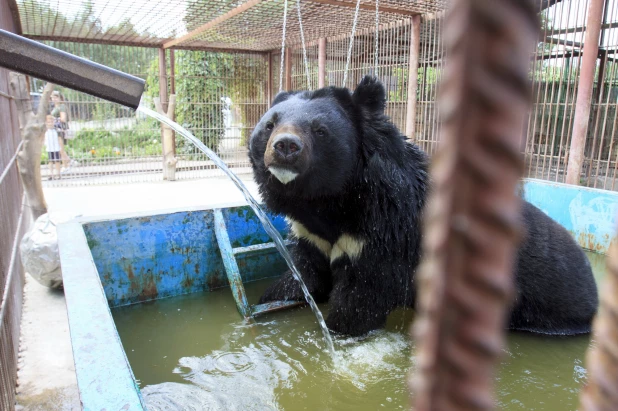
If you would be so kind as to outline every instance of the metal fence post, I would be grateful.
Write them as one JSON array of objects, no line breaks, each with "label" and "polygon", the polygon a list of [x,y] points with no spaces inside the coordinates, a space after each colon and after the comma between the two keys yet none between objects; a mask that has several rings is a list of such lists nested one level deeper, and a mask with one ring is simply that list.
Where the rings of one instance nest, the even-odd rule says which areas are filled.
[{"label": "metal fence post", "polygon": [[418,72],[420,41],[420,36],[421,16],[417,15],[412,18],[411,23],[411,30],[409,58],[408,88],[407,93],[406,124],[406,135],[410,140],[415,141],[416,111],[417,92],[418,82]]},{"label": "metal fence post", "polygon": [[591,111],[591,101],[598,55],[600,33],[603,9],[603,0],[590,0],[587,21],[580,76],[577,94],[573,131],[568,160],[566,183],[570,184],[579,185],[580,176],[584,158],[584,153]]},{"label": "metal fence post", "polygon": [[326,75],[326,61],[327,57],[326,48],[326,38],[320,38],[318,45],[318,88],[322,88],[325,87]]},{"label": "metal fence post", "polygon": [[[159,52],[159,102],[155,101],[156,108],[159,113],[173,120],[175,119],[175,107],[176,105],[175,94],[172,94],[171,99],[168,95],[168,78],[167,71],[166,50],[160,47]],[[161,125],[162,169],[164,180],[173,181],[176,179],[175,175],[177,160],[175,156],[175,134],[173,130],[162,123]],[[174,67],[174,63],[170,60],[170,67],[173,73]],[[170,50],[170,58],[174,58],[173,50]],[[175,89],[175,85],[172,80],[172,88]]]},{"label": "metal fence post", "polygon": [[292,89],[292,58],[293,48],[291,47],[287,47],[285,53],[285,73],[284,71],[285,79],[285,90],[287,91],[291,91]]},{"label": "metal fence post", "polygon": [[267,77],[266,103],[268,108],[272,102],[274,97],[273,90],[273,53],[269,51],[267,61],[268,66],[267,73],[268,79]]},{"label": "metal fence post", "polygon": [[[159,48],[158,51],[159,73],[159,97],[162,110],[162,114],[166,114],[168,107],[168,90],[167,71],[166,50],[163,48]],[[165,154],[169,151],[165,146],[166,141],[165,134],[165,128],[162,122],[160,126],[161,130],[161,145],[162,149],[161,151],[163,176],[166,180],[166,158]]]}]

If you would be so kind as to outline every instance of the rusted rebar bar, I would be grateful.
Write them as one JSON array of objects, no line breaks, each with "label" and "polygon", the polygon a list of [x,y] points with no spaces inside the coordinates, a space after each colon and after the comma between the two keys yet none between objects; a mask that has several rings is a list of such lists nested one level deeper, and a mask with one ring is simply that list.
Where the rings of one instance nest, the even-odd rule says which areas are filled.
[{"label": "rusted rebar bar", "polygon": [[494,408],[493,396],[494,366],[502,350],[506,312],[512,290],[512,267],[515,243],[518,236],[520,201],[515,192],[523,165],[518,146],[524,116],[529,104],[528,66],[533,45],[537,37],[538,23],[534,8],[528,1],[487,0],[455,0],[446,24],[445,40],[449,58],[442,87],[440,106],[443,125],[441,148],[433,163],[432,173],[435,186],[425,216],[424,258],[419,275],[419,316],[414,326],[417,343],[417,371],[410,381],[416,410],[485,410]]},{"label": "rusted rebar bar", "polygon": [[588,350],[586,364],[588,371],[588,382],[580,395],[581,411],[612,411],[618,409],[618,246],[615,242],[610,251],[607,261],[607,273],[603,285],[599,310],[593,325],[593,333],[596,344]]}]

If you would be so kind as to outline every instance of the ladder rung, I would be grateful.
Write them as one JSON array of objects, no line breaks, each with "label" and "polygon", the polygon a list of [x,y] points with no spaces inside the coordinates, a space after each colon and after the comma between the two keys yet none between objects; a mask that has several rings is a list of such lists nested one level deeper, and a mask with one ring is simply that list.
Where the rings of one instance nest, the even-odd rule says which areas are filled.
[{"label": "ladder rung", "polygon": [[307,304],[305,301],[271,301],[273,302],[262,304],[258,304],[251,306],[251,315],[256,315],[270,313],[274,311],[284,310],[289,308],[298,307]]},{"label": "ladder rung", "polygon": [[[245,254],[250,254],[259,252],[267,250],[276,249],[274,241],[273,242],[265,243],[261,244],[242,247],[233,248],[232,251],[234,255]],[[289,240],[285,240],[284,242],[286,246],[289,246],[293,243]]]},{"label": "ladder rung", "polygon": [[274,301],[268,303],[260,304],[251,306],[251,314],[256,315],[263,314],[276,311],[295,307],[307,304],[303,301]]}]

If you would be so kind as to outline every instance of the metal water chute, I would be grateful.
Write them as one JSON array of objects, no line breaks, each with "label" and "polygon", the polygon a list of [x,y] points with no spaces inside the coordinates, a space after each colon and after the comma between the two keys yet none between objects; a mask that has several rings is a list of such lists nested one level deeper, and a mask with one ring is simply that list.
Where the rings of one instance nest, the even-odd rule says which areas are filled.
[{"label": "metal water chute", "polygon": [[79,91],[135,109],[138,107],[145,87],[145,80],[54,48],[0,29],[0,66],[20,73],[51,82],[55,84]]}]

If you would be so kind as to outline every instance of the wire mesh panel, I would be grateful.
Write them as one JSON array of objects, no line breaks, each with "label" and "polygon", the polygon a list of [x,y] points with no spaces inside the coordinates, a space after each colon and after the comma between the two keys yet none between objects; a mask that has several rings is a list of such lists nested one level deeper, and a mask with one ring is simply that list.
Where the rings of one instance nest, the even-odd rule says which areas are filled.
[{"label": "wire mesh panel", "polygon": [[[409,62],[410,56],[412,24],[410,20],[390,24],[378,31],[378,63],[376,75],[382,80],[387,90],[387,102],[386,113],[403,133],[406,129],[406,114],[408,103]],[[365,65],[373,66],[371,53],[367,53]]]},{"label": "wire mesh panel", "polygon": [[584,168],[585,176],[583,180],[589,187],[617,190],[616,178],[618,167],[618,148],[616,137],[618,90],[618,66],[615,57],[618,46],[618,4],[614,1],[608,1],[603,16],[603,25],[605,29],[601,31],[600,44],[601,48],[599,57],[596,86],[593,92],[591,123],[585,151],[586,157],[590,159],[589,163]]},{"label": "wire mesh panel", "polygon": [[[60,131],[64,136],[64,150],[67,156],[62,155],[60,179],[57,173],[56,165],[50,162],[48,151],[44,147],[42,159],[42,177],[45,183],[50,186],[137,182],[162,179],[161,144],[161,135],[159,123],[147,118],[128,108],[70,89],[58,87],[59,96],[52,96],[53,102],[38,101],[45,82],[33,79],[31,85],[32,97],[36,104],[50,104],[49,113],[58,118],[65,113],[69,131]],[[60,42],[45,42],[51,46],[142,78],[148,82],[142,103],[152,107],[152,98],[158,95],[158,54],[157,49],[123,46]]]},{"label": "wire mesh panel", "polygon": [[[177,50],[175,54],[175,85],[177,97],[176,120],[214,151],[232,168],[237,172],[250,172],[250,167],[247,155],[247,144],[254,127],[268,108],[267,96],[268,56],[264,54],[223,53],[203,51]],[[180,179],[197,178],[221,174],[209,159],[181,136],[176,135],[176,153],[178,160],[176,177]]]},{"label": "wire mesh panel", "polygon": [[527,176],[535,178],[564,182],[573,126],[573,121],[581,61],[581,46],[584,40],[588,0],[566,0],[544,10],[539,10],[542,24],[540,41],[531,64],[531,75],[533,82],[533,105],[527,127],[525,149],[527,165]]},{"label": "wire mesh panel", "polygon": [[[347,77],[346,86],[353,90],[365,75],[376,75],[385,85],[387,92],[387,103],[386,112],[401,131],[405,131],[406,121],[407,98],[411,28],[411,21],[406,19],[397,22],[380,25],[378,32],[377,57],[376,53],[376,42],[375,29],[365,29],[356,33],[351,53]],[[341,87],[343,83],[349,50],[350,39],[348,35],[327,39],[326,52],[326,85]]]},{"label": "wire mesh panel", "polygon": [[[349,35],[341,36],[334,38],[328,38],[326,45],[326,77],[325,84],[328,86],[342,87],[346,65],[347,57],[350,42]],[[354,80],[348,77],[347,86],[353,88],[354,86]],[[352,50],[353,55],[357,54],[359,50]]]},{"label": "wire mesh panel", "polygon": [[437,150],[440,133],[440,121],[436,104],[438,85],[442,76],[445,59],[443,43],[441,34],[443,27],[443,16],[432,16],[423,18],[421,26],[421,36],[419,52],[419,66],[417,79],[418,83],[417,94],[416,127],[416,143],[429,154],[433,154]]},{"label": "wire mesh panel", "polygon": [[[17,245],[30,224],[30,214],[24,204],[23,191],[16,162],[16,155],[21,143],[16,97],[10,86],[10,76],[8,70],[0,69],[0,239],[0,406],[0,410],[13,410],[15,403],[15,388],[17,369],[24,276]],[[6,2],[0,2],[0,29],[15,31]]]},{"label": "wire mesh panel", "polygon": [[0,130],[0,237],[4,240],[0,241],[0,409],[12,409],[14,405],[14,400],[21,313],[22,309],[22,297],[24,278],[18,251],[19,242],[29,224],[29,214],[25,213],[23,201],[23,192],[15,158],[19,146],[20,136],[15,107],[14,103],[6,96],[10,95],[8,88],[8,70],[0,70],[0,119],[3,125]]},{"label": "wire mesh panel", "polygon": [[[245,145],[252,128],[280,87],[280,49],[283,21],[283,0],[266,0],[237,3],[211,0],[192,0],[183,4],[185,14],[172,13],[168,6],[157,8],[158,2],[122,4],[109,0],[110,10],[126,12],[125,21],[115,21],[104,7],[68,0],[58,8],[30,0],[19,0],[18,4],[25,33],[34,38],[69,38],[77,36],[88,41],[161,46],[176,38],[173,83],[168,59],[167,80],[178,96],[177,119],[193,131],[233,166],[248,169]],[[347,85],[352,90],[365,74],[377,74],[388,90],[387,113],[402,131],[406,130],[407,113],[412,12],[422,12],[414,141],[431,155],[436,149],[440,131],[440,119],[434,106],[445,57],[441,35],[445,2],[380,0],[376,49],[376,24],[375,1],[362,0],[356,34],[350,56]],[[534,105],[522,132],[522,150],[526,155],[526,176],[564,182],[569,153],[589,0],[536,1],[543,25],[537,49],[531,60]],[[67,152],[73,164],[59,181],[51,180],[49,184],[141,181],[162,178],[160,125],[115,105],[61,88],[76,139],[67,141]],[[345,74],[356,1],[352,0],[302,0],[301,11],[310,79],[307,83],[296,2],[289,1],[286,37],[287,52],[291,57],[291,73],[284,72],[293,89],[318,88],[318,38],[326,38],[326,85],[342,86]],[[618,4],[607,0],[603,17],[600,50],[580,184],[613,190],[617,166],[618,149],[614,140],[617,100],[615,51],[618,47]],[[63,42],[53,46],[147,79],[146,105],[160,92],[157,49]],[[178,178],[192,178],[213,167],[203,156],[177,138]],[[147,22],[162,10],[168,10],[171,26],[163,29]],[[252,50],[241,53],[204,51],[205,47]],[[42,83],[33,82],[33,99],[41,91]],[[187,38],[181,37],[194,29],[200,30]],[[49,168],[44,166],[44,178],[49,178]],[[241,4],[248,7],[237,13]],[[224,17],[223,23],[211,22]]]},{"label": "wire mesh panel", "polygon": [[[221,24],[209,27],[187,40],[180,43],[183,47],[208,47],[229,48],[232,44],[235,49],[264,51],[280,48],[283,24],[284,0],[264,0],[252,2],[252,6],[241,13],[235,14]],[[301,5],[303,31],[306,41],[343,35],[350,32],[354,18],[356,0],[302,0]],[[416,13],[432,12],[444,9],[446,1],[432,1],[384,0],[380,2],[382,23],[386,24],[399,21]],[[289,0],[286,34],[288,45],[297,45],[301,43],[300,30],[295,2]],[[371,0],[363,0],[358,17],[358,30],[375,26],[375,2]]]},{"label": "wire mesh panel", "polygon": [[292,71],[291,75],[292,81],[292,88],[295,90],[313,90],[318,88],[318,43],[306,45],[306,49],[307,67],[309,75],[309,85],[307,78],[307,71],[305,68],[305,61],[302,46],[297,46],[292,49]]},{"label": "wire mesh panel", "polygon": [[[272,100],[280,90],[280,85],[283,90],[285,88],[285,84],[281,81],[280,77],[281,65],[281,58],[280,51],[272,52],[272,64],[270,76],[272,91]],[[285,76],[285,71],[283,75]]]},{"label": "wire mesh panel", "polygon": [[[67,0],[48,2],[37,0],[16,0],[24,32],[29,37],[41,39],[61,39],[67,41],[80,41],[85,39],[110,44],[125,44],[157,47],[168,40],[181,38],[194,30],[202,28],[199,34],[179,42],[181,46],[197,49],[210,47],[265,51],[276,49],[281,37],[284,0],[233,1],[229,0],[103,0],[99,1]],[[334,36],[350,31],[356,0],[301,0],[301,8],[304,31],[307,39]],[[380,0],[383,23],[395,22],[414,13],[432,13],[444,9],[448,2],[444,0]],[[290,0],[288,10],[288,33],[291,44],[298,44],[300,33],[295,2]],[[361,0],[359,19],[359,28],[371,27],[374,21],[374,0]],[[226,16],[224,23],[203,28],[207,23]],[[243,13],[232,13],[244,4]]]},{"label": "wire mesh panel", "polygon": [[[159,96],[160,80],[165,78],[171,91],[172,80],[177,97],[176,120],[191,131],[233,168],[243,172],[249,171],[246,145],[253,128],[267,108],[268,55],[263,53],[246,54],[184,50],[177,50],[173,53],[167,52],[165,76],[160,77],[158,50],[149,48],[62,42],[47,42],[52,46],[146,79],[146,89],[141,103],[153,109],[153,99]],[[50,104],[50,114],[57,106],[66,111],[70,132],[64,134],[71,137],[65,141],[66,157],[62,156],[62,171],[58,180],[55,165],[49,163],[48,152],[44,150],[42,158],[42,175],[46,184],[52,186],[160,181],[162,177],[161,129],[158,122],[124,107],[69,89],[59,88],[61,100]],[[212,163],[179,134],[176,138],[177,170],[176,178],[181,179],[219,175]],[[35,105],[51,103],[37,101],[45,82],[32,79],[32,95]],[[174,77],[170,75],[172,54],[174,58]]]}]

